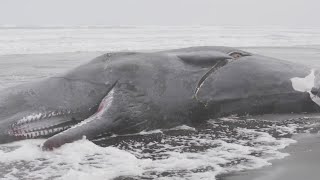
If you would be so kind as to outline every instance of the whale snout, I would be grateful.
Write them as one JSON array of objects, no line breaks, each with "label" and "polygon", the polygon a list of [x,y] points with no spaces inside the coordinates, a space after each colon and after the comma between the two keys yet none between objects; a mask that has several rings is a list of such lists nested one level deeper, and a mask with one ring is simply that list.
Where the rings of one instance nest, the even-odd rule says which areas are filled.
[{"label": "whale snout", "polygon": [[7,143],[14,141],[28,139],[43,138],[47,138],[64,131],[68,129],[72,126],[80,122],[86,118],[92,112],[81,112],[69,110],[53,110],[55,111],[33,112],[20,112],[0,121],[0,144]]}]

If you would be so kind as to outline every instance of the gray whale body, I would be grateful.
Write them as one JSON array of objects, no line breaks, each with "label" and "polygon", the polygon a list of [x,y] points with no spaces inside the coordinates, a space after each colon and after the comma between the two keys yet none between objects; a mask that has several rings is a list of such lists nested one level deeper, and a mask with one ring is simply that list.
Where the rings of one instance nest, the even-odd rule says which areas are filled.
[{"label": "gray whale body", "polygon": [[[60,76],[51,77],[35,82],[24,84],[1,91],[0,100],[0,143],[6,143],[18,140],[32,138],[48,138],[43,145],[43,149],[51,149],[79,139],[85,136],[90,139],[106,134],[125,134],[160,128],[169,128],[183,124],[192,125],[213,118],[235,114],[239,115],[277,113],[288,113],[319,112],[319,105],[314,101],[312,96],[319,83],[318,73],[305,66],[286,61],[254,54],[230,47],[192,47],[186,48],[152,52],[116,52],[103,55]],[[311,79],[311,87],[307,90],[300,90],[299,81]]]}]

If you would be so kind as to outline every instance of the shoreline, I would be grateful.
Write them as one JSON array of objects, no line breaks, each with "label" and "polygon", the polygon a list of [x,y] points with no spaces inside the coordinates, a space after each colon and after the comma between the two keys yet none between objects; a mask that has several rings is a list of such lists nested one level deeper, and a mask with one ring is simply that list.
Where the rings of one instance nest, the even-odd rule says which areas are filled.
[{"label": "shoreline", "polygon": [[315,134],[298,134],[293,137],[297,142],[280,151],[291,154],[283,159],[275,160],[271,161],[272,165],[260,168],[261,169],[250,170],[221,175],[216,178],[222,180],[300,180],[304,179],[311,180],[318,180],[320,176],[320,134],[319,133]]}]

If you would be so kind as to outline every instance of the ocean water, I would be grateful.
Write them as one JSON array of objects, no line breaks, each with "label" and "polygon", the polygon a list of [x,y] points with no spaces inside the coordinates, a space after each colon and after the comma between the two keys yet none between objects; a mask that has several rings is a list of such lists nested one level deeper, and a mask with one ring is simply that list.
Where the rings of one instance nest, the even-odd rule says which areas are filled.
[{"label": "ocean water", "polygon": [[[280,150],[296,142],[292,137],[296,134],[303,133],[318,133],[320,125],[320,116],[309,114],[301,114],[284,117],[276,115],[271,116],[243,117],[232,116],[224,118],[212,119],[195,127],[189,127],[184,125],[169,129],[164,129],[121,136],[102,137],[91,142],[85,139],[65,145],[58,149],[48,152],[41,151],[39,147],[45,139],[29,140],[0,145],[0,179],[20,180],[39,179],[90,179],[94,180],[107,179],[190,179],[190,180],[223,178],[224,174],[263,167],[271,164],[273,159],[281,159],[290,155]],[[107,51],[124,50],[140,50],[174,48],[203,45],[219,45],[239,47],[251,51],[288,59],[303,63],[320,67],[317,61],[320,56],[320,29],[312,28],[256,27],[230,27],[200,26],[198,27],[0,27],[0,89],[50,76],[64,72],[95,57]]]},{"label": "ocean water", "polygon": [[159,49],[183,47],[190,46],[211,45],[240,47],[255,46],[301,46],[320,45],[320,28],[307,28],[301,27],[297,28],[287,27],[245,27],[231,26],[227,27],[215,26],[195,26],[189,27],[185,26],[171,27],[158,26],[136,27],[132,26],[114,27],[92,26],[84,27],[16,27],[0,26],[0,54],[24,54],[47,53],[89,51],[139,50],[144,49]]}]

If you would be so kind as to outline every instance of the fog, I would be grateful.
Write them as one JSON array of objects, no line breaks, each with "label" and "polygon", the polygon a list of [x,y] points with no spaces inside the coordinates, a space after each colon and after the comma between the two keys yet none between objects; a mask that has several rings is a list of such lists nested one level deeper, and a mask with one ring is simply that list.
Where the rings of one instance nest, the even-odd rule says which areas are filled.
[{"label": "fog", "polygon": [[0,0],[0,25],[104,25],[225,25],[266,26],[273,25],[302,27],[309,26],[320,26],[320,21],[316,18],[320,17],[320,0]]}]

